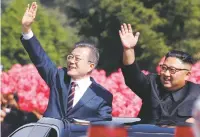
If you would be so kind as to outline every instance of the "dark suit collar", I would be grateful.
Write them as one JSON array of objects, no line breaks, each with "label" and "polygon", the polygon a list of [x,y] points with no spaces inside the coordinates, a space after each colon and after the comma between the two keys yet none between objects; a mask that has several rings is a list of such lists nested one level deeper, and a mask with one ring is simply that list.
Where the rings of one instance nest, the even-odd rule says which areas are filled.
[{"label": "dark suit collar", "polygon": [[188,84],[185,85],[185,86],[180,89],[176,91],[171,92],[172,97],[175,102],[176,102],[183,99],[186,95],[188,90]]},{"label": "dark suit collar", "polygon": [[170,96],[171,96],[174,101],[176,102],[182,99],[186,96],[189,86],[188,81],[185,86],[175,91],[169,91],[164,88],[160,82],[160,86],[161,90],[160,95],[161,99],[164,100]]},{"label": "dark suit collar", "polygon": [[95,78],[90,77],[90,80],[92,81],[93,87],[96,83],[97,84],[95,80],[93,79]]},{"label": "dark suit collar", "polygon": [[64,71],[64,80],[65,84],[69,84],[71,79],[72,78],[68,75],[67,74],[67,68],[64,67],[63,69]]}]

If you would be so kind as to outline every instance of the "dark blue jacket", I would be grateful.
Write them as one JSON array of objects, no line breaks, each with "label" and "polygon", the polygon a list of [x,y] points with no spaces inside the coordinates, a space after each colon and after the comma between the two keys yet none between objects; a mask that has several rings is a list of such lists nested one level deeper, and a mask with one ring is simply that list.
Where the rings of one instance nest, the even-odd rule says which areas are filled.
[{"label": "dark blue jacket", "polygon": [[[139,67],[137,63],[133,63],[133,64],[125,66],[123,66],[122,70],[125,80],[126,85],[130,88],[142,99],[143,103],[142,107],[140,111],[139,116],[141,119],[140,123],[148,123],[168,125],[172,125],[185,123],[187,119],[192,117],[192,110],[194,101],[195,101],[200,94],[200,85],[191,82],[187,82],[185,86],[179,90],[175,92],[169,92],[164,89],[160,81],[160,76],[156,74],[150,73],[149,75],[145,75],[141,72]],[[169,99],[170,95],[174,101],[173,103],[169,102],[163,100],[163,95],[167,94]],[[167,114],[165,110],[165,107],[169,107],[168,112]]]},{"label": "dark blue jacket", "polygon": [[33,62],[42,78],[44,79],[47,84],[50,88],[50,94],[48,106],[44,114],[45,117],[49,117],[61,119],[73,118],[84,119],[89,121],[110,120],[111,120],[112,116],[111,114],[112,110],[112,101],[113,97],[112,94],[100,85],[98,84],[91,78],[92,83],[79,101],[67,114],[67,98],[70,88],[69,86],[71,77],[67,75],[67,70],[66,68],[62,68],[58,69],[54,63],[52,62],[43,49],[38,41],[34,35],[32,38],[28,40],[24,40],[21,36],[21,41],[25,49],[28,53],[31,60]]}]

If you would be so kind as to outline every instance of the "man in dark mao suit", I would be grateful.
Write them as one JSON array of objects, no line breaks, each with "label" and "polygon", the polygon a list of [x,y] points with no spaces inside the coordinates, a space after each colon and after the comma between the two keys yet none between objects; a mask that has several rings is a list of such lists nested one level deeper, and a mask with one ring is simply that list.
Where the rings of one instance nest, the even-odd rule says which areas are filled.
[{"label": "man in dark mao suit", "polygon": [[141,97],[143,104],[139,116],[141,119],[140,123],[147,123],[163,125],[173,125],[187,122],[192,123],[195,121],[192,117],[192,110],[193,104],[196,99],[200,94],[200,85],[187,81],[191,73],[192,63],[193,65],[194,61],[191,56],[187,53],[181,51],[173,50],[167,53],[164,61],[161,66],[161,70],[160,74],[154,74],[144,75],[141,71],[135,59],[135,47],[137,43],[139,36],[139,31],[134,36],[132,30],[130,23],[129,25],[123,24],[119,33],[122,43],[124,49],[123,52],[123,64],[122,70],[125,80],[126,85],[132,89],[137,95]]}]

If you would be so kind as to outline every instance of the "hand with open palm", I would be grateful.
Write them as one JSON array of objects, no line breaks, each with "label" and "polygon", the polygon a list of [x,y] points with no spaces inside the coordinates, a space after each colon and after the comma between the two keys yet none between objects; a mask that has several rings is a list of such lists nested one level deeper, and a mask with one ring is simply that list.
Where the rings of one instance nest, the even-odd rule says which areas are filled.
[{"label": "hand with open palm", "polygon": [[134,37],[133,32],[130,24],[126,25],[125,22],[122,26],[121,24],[121,30],[119,30],[119,33],[120,37],[123,47],[127,49],[134,48],[137,43],[140,33],[138,31],[135,35]]},{"label": "hand with open palm", "polygon": [[33,2],[29,8],[29,3],[22,19],[22,31],[25,33],[29,32],[31,29],[31,24],[33,23],[36,16],[37,10],[37,3],[35,2]]}]

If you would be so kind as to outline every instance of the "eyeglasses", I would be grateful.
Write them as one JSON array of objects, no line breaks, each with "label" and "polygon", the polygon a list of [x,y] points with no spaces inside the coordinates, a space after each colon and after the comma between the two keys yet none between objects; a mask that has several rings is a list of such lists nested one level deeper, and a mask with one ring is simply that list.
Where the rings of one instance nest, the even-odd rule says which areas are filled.
[{"label": "eyeglasses", "polygon": [[164,64],[160,65],[161,71],[163,72],[167,72],[165,71],[169,70],[170,74],[174,74],[179,71],[186,70],[187,71],[191,71],[187,69],[180,69],[173,67],[169,67],[166,65],[162,65]]},{"label": "eyeglasses", "polygon": [[[70,54],[68,55],[67,56],[67,61],[69,61],[73,59],[74,59],[74,60],[76,63],[82,60],[84,60],[78,57],[73,55],[74,54]],[[91,61],[87,61],[91,63],[93,62]]]},{"label": "eyeglasses", "polygon": [[79,58],[78,57],[71,54],[70,54],[68,55],[67,56],[67,60],[69,61],[73,59],[74,59],[75,62],[78,62],[83,59]]}]

